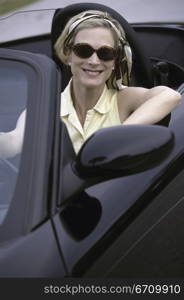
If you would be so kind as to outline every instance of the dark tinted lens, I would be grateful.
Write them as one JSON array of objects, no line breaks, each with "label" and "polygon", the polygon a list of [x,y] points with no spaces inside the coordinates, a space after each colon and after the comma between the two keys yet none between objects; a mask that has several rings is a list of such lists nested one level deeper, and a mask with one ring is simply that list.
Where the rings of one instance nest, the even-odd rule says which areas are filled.
[{"label": "dark tinted lens", "polygon": [[82,58],[87,58],[91,56],[94,52],[94,50],[90,45],[86,44],[77,44],[73,46],[73,50],[76,55]]},{"label": "dark tinted lens", "polygon": [[116,51],[115,49],[111,47],[105,46],[102,47],[97,50],[93,49],[93,47],[86,43],[78,43],[73,46],[73,52],[78,56],[81,58],[89,58],[95,51],[100,59],[106,61],[112,60],[115,59],[116,55]]},{"label": "dark tinted lens", "polygon": [[106,47],[100,47],[102,48],[98,49],[97,53],[99,58],[105,61],[112,60],[116,57],[116,50],[114,48]]}]

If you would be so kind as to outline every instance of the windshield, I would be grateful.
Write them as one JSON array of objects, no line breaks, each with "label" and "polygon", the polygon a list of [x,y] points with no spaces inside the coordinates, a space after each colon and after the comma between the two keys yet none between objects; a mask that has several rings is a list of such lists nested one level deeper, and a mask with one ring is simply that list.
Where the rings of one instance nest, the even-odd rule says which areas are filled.
[{"label": "windshield", "polygon": [[0,71],[0,89],[1,93],[0,102],[0,224],[1,224],[8,210],[10,202],[12,201],[17,180],[19,172],[21,153],[17,150],[16,143],[18,136],[14,137],[14,128],[18,125],[17,120],[20,114],[24,111],[27,104],[28,92],[29,80],[27,68],[24,64],[16,61],[11,61],[1,58]]}]

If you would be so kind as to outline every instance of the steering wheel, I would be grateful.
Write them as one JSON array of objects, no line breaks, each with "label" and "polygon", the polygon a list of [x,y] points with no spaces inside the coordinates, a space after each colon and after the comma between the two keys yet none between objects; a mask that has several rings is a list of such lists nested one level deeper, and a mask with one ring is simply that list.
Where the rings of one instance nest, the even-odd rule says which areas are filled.
[{"label": "steering wheel", "polygon": [[[133,72],[136,81],[136,85],[139,85],[143,87],[150,88],[154,86],[152,72],[151,64],[144,50],[139,41],[136,33],[129,23],[117,12],[113,9],[107,6],[101,4],[95,3],[81,3],[77,4],[73,4],[62,8],[57,9],[53,18],[51,33],[51,37],[52,49],[58,37],[61,33],[65,26],[68,20],[75,15],[83,11],[88,10],[98,10],[107,12],[121,24],[124,29],[126,33],[127,39],[131,47],[134,59],[136,63],[132,65],[136,65],[139,66],[135,68],[135,70],[133,66]],[[53,58],[60,67],[62,71],[62,86],[64,89],[71,75],[65,73],[69,73],[66,68],[66,66],[62,64],[56,56],[53,50]]]}]

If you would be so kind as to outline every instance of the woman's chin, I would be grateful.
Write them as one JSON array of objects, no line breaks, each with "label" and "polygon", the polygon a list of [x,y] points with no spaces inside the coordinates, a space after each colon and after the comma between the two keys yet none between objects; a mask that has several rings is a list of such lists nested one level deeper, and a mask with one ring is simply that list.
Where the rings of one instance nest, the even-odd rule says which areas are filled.
[{"label": "woman's chin", "polygon": [[100,80],[96,79],[87,79],[87,78],[83,80],[82,85],[88,88],[101,88],[99,87],[105,86],[105,81]]}]

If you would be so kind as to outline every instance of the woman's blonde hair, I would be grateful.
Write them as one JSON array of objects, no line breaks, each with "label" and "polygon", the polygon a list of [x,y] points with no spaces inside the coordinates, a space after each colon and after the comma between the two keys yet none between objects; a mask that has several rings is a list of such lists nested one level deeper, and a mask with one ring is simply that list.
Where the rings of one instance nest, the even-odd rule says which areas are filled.
[{"label": "woman's blonde hair", "polygon": [[119,50],[117,58],[115,64],[115,68],[107,82],[108,87],[112,88],[119,89],[116,82],[119,76],[121,79],[122,83],[127,85],[129,83],[130,69],[131,67],[128,68],[127,59],[124,47],[126,44],[130,48],[128,43],[126,39],[125,33],[121,25],[113,18],[106,12],[94,10],[90,10],[83,12],[76,15],[69,20],[57,40],[54,46],[55,52],[58,57],[64,64],[68,64],[68,57],[71,48],[74,43],[75,38],[78,32],[83,29],[95,28],[100,27],[104,27],[110,29],[113,35],[116,49]]}]

